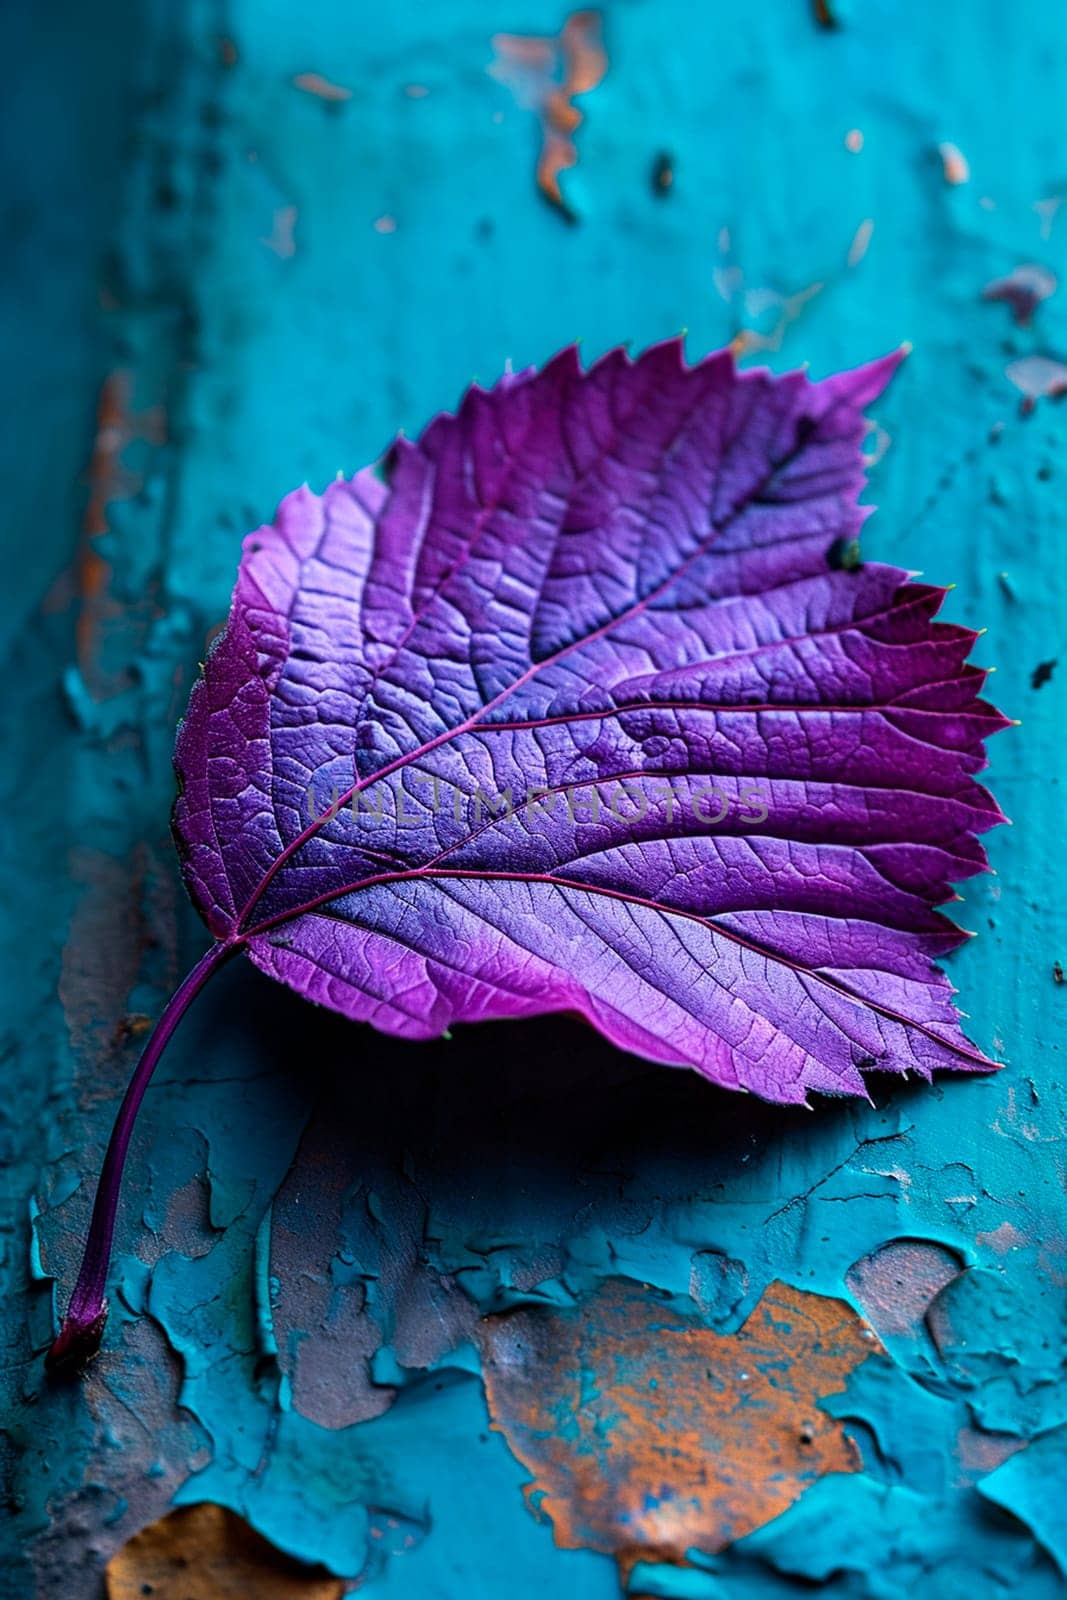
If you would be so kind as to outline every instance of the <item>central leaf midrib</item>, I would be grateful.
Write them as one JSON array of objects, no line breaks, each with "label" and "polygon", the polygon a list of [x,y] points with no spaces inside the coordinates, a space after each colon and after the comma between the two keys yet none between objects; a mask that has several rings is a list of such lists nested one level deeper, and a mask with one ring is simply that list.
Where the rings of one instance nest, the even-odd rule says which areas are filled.
[{"label": "central leaf midrib", "polygon": [[[845,998],[903,1027],[917,1030],[936,1044],[963,1058],[982,1065],[991,1064],[981,1053],[968,1051],[952,1040],[944,1038],[927,1025],[910,1018],[873,999],[858,995],[840,980],[735,932],[711,918],[622,890],[559,877],[553,874],[519,873],[502,870],[452,868],[445,870],[420,867],[365,879],[357,888],[366,888],[416,879],[431,881],[438,879],[540,883],[559,889],[596,895],[654,912],[667,918],[677,917],[697,924],[737,946],[813,981],[822,983]],[[288,913],[245,932],[244,939],[258,937],[291,919]],[[350,888],[322,896],[323,906],[356,890]],[[313,902],[301,914],[318,908]],[[808,913],[818,917],[825,913]]]}]

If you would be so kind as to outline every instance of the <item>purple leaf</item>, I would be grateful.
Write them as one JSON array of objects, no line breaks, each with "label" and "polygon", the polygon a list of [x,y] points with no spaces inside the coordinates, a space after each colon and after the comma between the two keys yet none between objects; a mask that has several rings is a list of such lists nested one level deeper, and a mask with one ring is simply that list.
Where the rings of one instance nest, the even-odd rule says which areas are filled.
[{"label": "purple leaf", "polygon": [[[983,740],[1008,720],[978,696],[986,673],[965,663],[975,633],[933,620],[946,591],[910,582],[902,568],[847,559],[863,521],[862,407],[881,393],[901,355],[822,381],[736,369],[728,351],[686,368],[678,340],[631,360],[615,351],[583,374],[573,348],[436,418],[416,443],[398,439],[383,470],[288,496],[273,523],[247,538],[228,625],[194,690],[175,754],[181,789],[173,823],[189,890],[217,941],[163,1018],[138,1071],[145,1082],[182,1009],[216,964],[235,951],[309,998],[393,1034],[429,1039],[457,1023],[558,1011],[580,1012],[620,1047],[779,1102],[804,1102],[809,1091],[862,1094],[864,1071],[987,1070],[994,1065],[963,1038],[948,981],[933,962],[967,937],[936,907],[987,863],[977,836],[1003,816],[973,775],[985,766]],[[117,1177],[110,1152],[97,1203],[103,1214],[56,1359],[83,1346],[100,1319]],[[118,1167],[143,1083],[120,1113]]]}]

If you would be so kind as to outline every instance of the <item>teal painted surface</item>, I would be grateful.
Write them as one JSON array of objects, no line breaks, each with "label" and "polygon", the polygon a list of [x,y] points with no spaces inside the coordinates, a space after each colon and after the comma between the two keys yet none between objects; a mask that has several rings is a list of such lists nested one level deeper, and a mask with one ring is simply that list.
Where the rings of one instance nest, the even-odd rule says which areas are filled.
[{"label": "teal painted surface", "polygon": [[[1033,669],[1064,652],[1064,410],[1044,400],[1026,417],[1004,369],[1019,354],[1067,354],[1067,292],[1055,293],[1022,329],[981,288],[1022,261],[1064,266],[1067,37],[1054,1],[839,5],[840,30],[818,30],[805,0],[743,10],[680,0],[610,0],[603,9],[609,73],[583,104],[579,165],[563,182],[581,221],[570,227],[535,191],[536,121],[488,71],[493,32],[555,34],[566,9],[529,0],[394,7],[197,0],[187,6],[61,8],[55,29],[15,6],[3,24],[21,80],[4,105],[6,198],[17,244],[5,260],[5,479],[3,936],[5,1461],[17,1554],[4,1565],[11,1596],[95,1596],[108,1554],[175,1501],[224,1500],[285,1549],[325,1562],[381,1597],[614,1596],[620,1584],[608,1557],[560,1549],[522,1501],[523,1469],[488,1423],[470,1319],[544,1295],[563,1303],[618,1273],[686,1297],[698,1254],[717,1251],[745,1267],[735,1326],[772,1278],[858,1301],[852,1265],[893,1239],[919,1240],[908,1272],[948,1259],[961,1267],[928,1322],[865,1306],[894,1358],[826,1404],[851,1420],[864,1472],[821,1481],[784,1516],[717,1556],[694,1549],[691,1569],[635,1571],[630,1592],[702,1600],[804,1593],[889,1597],[920,1581],[939,1596],[1067,1593],[1067,1548],[1056,1490],[1067,1471],[1064,1006],[1063,736],[1067,663],[1035,691]],[[494,1029],[415,1050],[342,1025],[238,968],[222,975],[180,1033],[151,1092],[129,1172],[107,1350],[82,1388],[51,1390],[41,1378],[56,1276],[68,1285],[107,1128],[137,1049],[137,1015],[153,1016],[204,940],[180,889],[167,833],[172,733],[210,630],[223,618],[241,536],[303,478],[319,488],[482,380],[581,337],[588,355],[687,329],[694,356],[750,326],[773,333],[783,298],[794,315],[766,359],[825,373],[913,340],[914,352],[877,415],[892,445],[873,469],[867,550],[957,585],[949,615],[980,627],[1000,704],[1023,725],[994,742],[992,784],[1015,825],[990,841],[997,877],[969,885],[960,918],[980,935],[951,965],[976,1041],[1010,1063],[992,1080],[878,1087],[875,1104],[778,1113],[624,1059],[565,1023]],[[108,531],[90,539],[82,528],[97,395],[129,396],[96,440],[96,488]],[[353,91],[334,104],[292,86],[311,71]],[[671,194],[654,195],[649,171],[661,150],[676,162]],[[945,182],[940,142],[966,155],[970,182]]]}]

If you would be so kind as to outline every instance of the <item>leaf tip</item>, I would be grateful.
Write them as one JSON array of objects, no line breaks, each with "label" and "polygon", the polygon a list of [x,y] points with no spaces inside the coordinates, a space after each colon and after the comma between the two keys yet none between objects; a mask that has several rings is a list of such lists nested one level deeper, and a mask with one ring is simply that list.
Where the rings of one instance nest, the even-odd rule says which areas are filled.
[{"label": "leaf tip", "polygon": [[822,381],[818,387],[823,389],[835,404],[844,402],[862,411],[882,395],[906,356],[908,347],[902,345],[889,353],[848,371],[842,372]]}]

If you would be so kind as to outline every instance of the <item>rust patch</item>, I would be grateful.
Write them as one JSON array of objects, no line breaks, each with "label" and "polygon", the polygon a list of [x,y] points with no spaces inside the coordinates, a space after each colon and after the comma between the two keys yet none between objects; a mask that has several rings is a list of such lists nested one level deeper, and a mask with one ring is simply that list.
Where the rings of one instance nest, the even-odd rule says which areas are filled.
[{"label": "rust patch", "polygon": [[584,118],[574,101],[599,85],[607,72],[608,58],[603,44],[601,14],[595,10],[581,10],[570,14],[558,35],[546,37],[498,34],[491,39],[495,57],[487,71],[511,90],[518,104],[538,113],[543,138],[536,168],[536,183],[549,202],[571,221],[576,216],[562,194],[560,173],[575,166],[578,158],[575,135]]},{"label": "rust patch", "polygon": [[784,1512],[819,1476],[860,1470],[859,1453],[840,1423],[820,1408],[819,1401],[844,1389],[847,1378],[880,1345],[867,1325],[846,1303],[773,1282],[739,1331],[722,1335],[678,1313],[644,1287],[615,1279],[573,1312],[530,1307],[484,1319],[479,1331],[490,1417],[534,1479],[525,1491],[532,1510],[551,1519],[557,1546],[614,1554],[625,1577],[638,1560],[685,1565],[688,1549],[716,1552]]},{"label": "rust patch", "polygon": [[275,1548],[234,1512],[215,1504],[203,1503],[172,1512],[132,1537],[111,1559],[106,1570],[107,1600],[141,1600],[148,1594],[155,1600],[259,1600],[340,1600],[345,1585],[321,1568],[309,1568]]},{"label": "rust patch", "polygon": [[94,440],[87,472],[89,491],[83,522],[83,536],[78,563],[78,588],[81,604],[76,633],[79,668],[91,692],[101,696],[113,687],[101,679],[97,647],[101,630],[111,618],[121,612],[121,607],[108,593],[110,567],[100,553],[97,540],[109,530],[108,507],[111,502],[132,497],[141,486],[142,478],[123,467],[122,452],[133,439],[160,446],[166,439],[166,418],[161,406],[135,413],[131,405],[132,380],[129,371],[115,370],[104,380],[98,396]]}]

